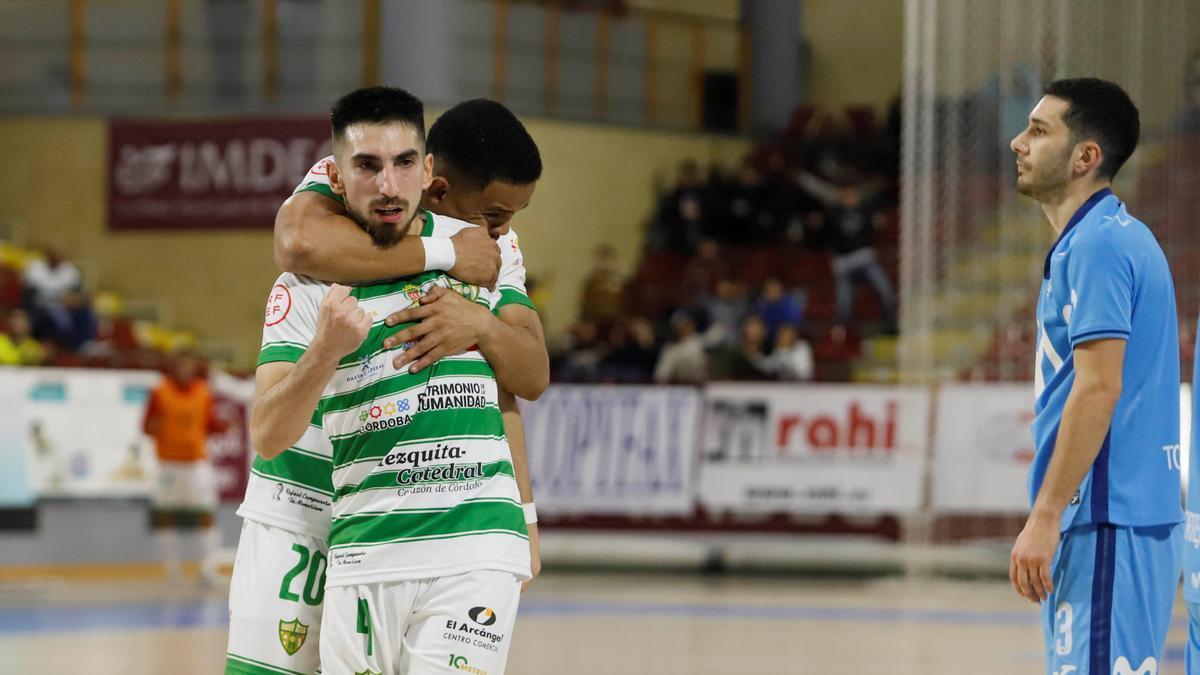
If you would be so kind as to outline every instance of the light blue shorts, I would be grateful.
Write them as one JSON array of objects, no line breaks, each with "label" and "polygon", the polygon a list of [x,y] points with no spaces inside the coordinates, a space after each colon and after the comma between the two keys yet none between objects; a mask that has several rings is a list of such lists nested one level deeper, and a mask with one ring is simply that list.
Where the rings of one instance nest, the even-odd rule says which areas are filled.
[{"label": "light blue shorts", "polygon": [[1159,670],[1182,565],[1182,524],[1137,527],[1091,524],[1064,531],[1053,565],[1054,592],[1041,606],[1049,675],[1156,675]]}]

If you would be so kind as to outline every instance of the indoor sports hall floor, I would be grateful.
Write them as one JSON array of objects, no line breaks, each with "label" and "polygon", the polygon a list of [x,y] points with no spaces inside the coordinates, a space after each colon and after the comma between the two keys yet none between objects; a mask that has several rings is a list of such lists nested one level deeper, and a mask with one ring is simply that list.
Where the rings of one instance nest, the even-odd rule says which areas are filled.
[{"label": "indoor sports hall floor", "polygon": [[[1001,581],[913,581],[900,578],[842,581],[772,577],[712,577],[663,574],[587,574],[550,571],[525,594],[508,671],[515,675],[817,673],[919,675],[972,673],[976,675],[1043,672],[1037,612]],[[173,588],[162,580],[116,579],[75,580],[48,575],[34,578],[0,580],[0,674],[142,675],[218,673],[222,670],[227,621],[225,586],[206,590],[191,582]],[[1168,659],[1160,674],[1181,675],[1187,620],[1179,603],[1168,643]]]}]

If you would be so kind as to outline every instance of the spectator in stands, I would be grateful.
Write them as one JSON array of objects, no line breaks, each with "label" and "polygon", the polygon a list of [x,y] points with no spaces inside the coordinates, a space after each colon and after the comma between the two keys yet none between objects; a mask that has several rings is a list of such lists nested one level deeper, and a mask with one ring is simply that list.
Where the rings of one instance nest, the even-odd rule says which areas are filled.
[{"label": "spectator in stands", "polygon": [[766,356],[767,334],[765,325],[759,317],[752,313],[743,318],[740,344],[719,348],[711,353],[709,361],[709,377],[713,380],[756,381],[772,379],[773,375]]},{"label": "spectator in stands", "polygon": [[778,380],[807,381],[812,380],[814,369],[813,351],[809,343],[800,336],[796,324],[786,323],[778,327],[776,334],[774,347],[767,359],[767,367]]},{"label": "spectator in stands", "polygon": [[216,417],[211,393],[203,376],[203,364],[195,355],[184,352],[174,357],[169,374],[150,395],[143,423],[144,432],[153,438],[159,463],[159,485],[154,498],[153,519],[161,555],[170,577],[177,578],[180,568],[180,554],[177,530],[181,528],[198,528],[202,549],[201,564],[203,579],[208,583],[216,580],[216,555],[219,537],[213,523],[218,486],[205,449],[210,432],[222,430],[225,424]]},{"label": "spectator in stands", "polygon": [[26,268],[24,276],[25,294],[25,304],[31,315],[35,333],[41,338],[55,337],[61,333],[69,332],[72,321],[67,305],[68,295],[82,291],[82,278],[77,267],[65,259],[59,249],[50,245],[44,249],[44,258],[33,260]]},{"label": "spectator in stands", "polygon": [[695,160],[687,159],[680,164],[674,188],[664,197],[660,203],[656,220],[658,247],[690,252],[695,251],[704,231],[704,187],[701,181],[699,166]]},{"label": "spectator in stands", "polygon": [[754,311],[764,323],[768,336],[773,338],[780,327],[786,324],[797,326],[803,322],[803,301],[801,295],[794,291],[789,292],[778,278],[772,277],[765,280],[762,292],[754,307]]},{"label": "spectator in stands", "polygon": [[695,320],[688,312],[681,310],[671,316],[671,325],[675,339],[664,347],[654,371],[654,382],[666,384],[701,384],[707,379],[707,360],[702,339],[697,333]]},{"label": "spectator in stands", "polygon": [[580,306],[581,320],[592,322],[601,327],[607,327],[618,318],[621,311],[621,302],[624,280],[616,268],[616,252],[610,244],[601,244],[594,249],[592,269],[588,273],[584,282],[580,298]]},{"label": "spectator in stands", "polygon": [[762,176],[751,159],[747,158],[743,162],[738,172],[736,181],[730,188],[727,205],[728,220],[720,229],[725,235],[727,241],[750,242],[761,242],[773,239],[777,232],[776,214],[770,208],[777,200],[772,197]]},{"label": "spectator in stands", "polygon": [[553,369],[556,374],[554,379],[565,382],[593,382],[598,379],[599,367],[607,351],[599,339],[599,329],[593,321],[582,320],[571,326],[569,342],[558,352]]},{"label": "spectator in stands", "polygon": [[696,255],[689,261],[684,269],[682,282],[684,291],[689,297],[689,304],[701,304],[716,293],[719,283],[732,277],[730,267],[723,257],[719,243],[712,239],[704,239],[699,244]]},{"label": "spectator in stands", "polygon": [[839,321],[846,327],[853,325],[855,286],[861,281],[868,283],[877,293],[883,309],[885,324],[885,332],[894,334],[896,330],[896,304],[892,285],[876,256],[872,241],[876,230],[885,222],[879,207],[884,194],[867,183],[840,187],[809,173],[803,173],[800,178],[802,186],[825,204],[821,235],[832,256],[832,265],[835,277]]},{"label": "spectator in stands", "polygon": [[28,315],[24,310],[14,309],[8,315],[6,331],[0,334],[0,365],[38,366],[44,362],[46,357],[46,351],[42,344],[33,338],[32,331],[32,324]]},{"label": "spectator in stands", "polygon": [[743,285],[734,279],[723,279],[717,283],[715,296],[705,302],[702,306],[708,321],[708,326],[704,334],[704,344],[710,350],[734,345],[738,342],[740,329],[743,318],[749,310],[749,305]]},{"label": "spectator in stands", "polygon": [[600,364],[600,381],[615,383],[644,383],[650,381],[659,355],[653,326],[647,319],[639,317],[629,322],[628,326],[620,324],[615,325],[610,334],[609,351]]}]

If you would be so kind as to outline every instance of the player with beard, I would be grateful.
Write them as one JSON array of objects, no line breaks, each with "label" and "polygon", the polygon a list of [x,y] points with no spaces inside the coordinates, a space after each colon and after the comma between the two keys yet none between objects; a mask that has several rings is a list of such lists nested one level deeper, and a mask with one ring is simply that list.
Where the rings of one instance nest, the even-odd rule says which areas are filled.
[{"label": "player with beard", "polygon": [[[456,381],[450,375],[456,370],[476,368],[485,354],[500,378],[509,377],[510,386],[533,398],[539,394],[537,358],[546,359],[540,332],[511,326],[511,316],[501,323],[476,302],[491,296],[493,307],[503,316],[511,314],[514,306],[528,311],[537,321],[523,288],[523,270],[514,234],[506,249],[505,273],[500,278],[500,292],[493,294],[459,282],[434,269],[407,282],[401,280],[386,286],[394,292],[380,296],[371,295],[379,283],[355,287],[345,305],[354,300],[371,306],[375,321],[368,343],[377,343],[371,355],[359,349],[356,370],[343,360],[341,369],[334,377],[334,387],[345,370],[342,388],[354,387],[354,397],[363,401],[355,421],[346,422],[345,410],[337,410],[336,423],[358,425],[349,436],[330,438],[317,427],[324,421],[323,431],[329,432],[330,416],[317,414],[298,441],[273,460],[257,459],[251,487],[240,512],[246,519],[231,596],[230,672],[277,672],[248,670],[251,661],[278,664],[244,654],[267,641],[268,629],[279,632],[272,658],[291,647],[298,652],[305,644],[298,631],[307,637],[321,618],[320,575],[325,560],[323,534],[329,530],[328,495],[321,505],[320,491],[339,494],[335,512],[332,561],[330,567],[330,593],[338,583],[339,559],[352,561],[342,566],[355,584],[365,579],[424,579],[441,592],[442,623],[452,620],[464,622],[464,630],[473,619],[470,612],[490,608],[492,620],[490,649],[474,654],[472,645],[459,644],[457,653],[431,654],[427,644],[432,637],[421,632],[437,622],[430,620],[396,631],[397,621],[404,625],[408,616],[390,616],[395,604],[383,599],[387,594],[400,592],[393,586],[377,595],[363,594],[359,622],[383,618],[387,635],[368,633],[372,654],[350,654],[336,646],[328,647],[341,655],[341,665],[360,656],[378,660],[365,666],[390,672],[402,663],[404,672],[416,672],[452,656],[475,667],[481,662],[500,673],[516,606],[500,596],[494,605],[457,607],[468,594],[476,603],[481,598],[478,587],[470,594],[462,590],[472,588],[465,578],[484,568],[514,575],[510,537],[523,534],[510,522],[510,532],[465,533],[458,531],[482,505],[474,502],[464,511],[457,501],[434,520],[452,532],[456,547],[472,552],[475,560],[469,563],[471,574],[456,574],[453,565],[443,565],[436,573],[456,579],[415,577],[432,571],[411,569],[420,555],[405,553],[402,568],[360,574],[360,551],[369,550],[368,559],[387,562],[388,556],[379,551],[394,547],[435,551],[439,535],[449,542],[452,535],[424,532],[422,541],[378,543],[355,527],[357,515],[340,516],[343,496],[356,504],[371,499],[370,494],[380,491],[379,482],[391,484],[393,493],[400,482],[402,496],[384,500],[384,506],[396,507],[385,513],[373,509],[368,517],[397,526],[396,531],[403,532],[401,513],[432,499],[438,508],[447,507],[446,495],[426,494],[424,483],[435,474],[439,481],[455,483],[453,493],[466,498],[478,479],[460,460],[473,451],[469,445],[481,446],[478,453],[496,453],[496,430],[488,428],[490,440],[443,442],[457,434],[442,427],[453,418],[444,414],[455,407],[483,405],[488,410],[494,410],[488,391],[480,390],[481,383]],[[467,224],[420,211],[410,184],[421,160],[428,160],[414,143],[400,143],[419,126],[396,117],[393,108],[403,110],[405,94],[392,90],[368,90],[345,97],[333,111],[337,162],[320,162],[297,190],[289,205],[306,202],[306,217],[313,215],[309,207],[325,208],[345,224],[345,206],[360,225],[377,245],[399,247],[412,240],[401,238],[412,233],[425,235],[420,243],[428,249],[429,239],[437,238],[446,243]],[[438,135],[459,137],[462,125],[470,123],[488,140],[502,135],[510,146],[506,159],[483,163],[483,170],[500,172],[495,177],[519,183],[523,197],[513,210],[525,206],[541,169],[536,147],[512,114],[492,102],[471,102],[450,111],[464,113],[455,117],[448,113],[430,132],[430,148],[435,162],[447,160],[434,178],[422,178],[421,186],[427,187],[424,203],[447,212],[455,208],[469,216],[476,216],[468,207],[487,203],[484,197],[496,198],[495,191],[479,190],[470,170],[457,170],[449,160],[453,155],[466,167],[475,166],[469,159],[478,155],[481,149],[452,144],[439,150],[434,145]],[[300,345],[312,339],[311,307],[307,313],[300,310],[303,302],[313,305],[316,282],[285,274],[273,293],[267,316],[260,381],[278,358],[293,374],[302,370]],[[463,346],[478,344],[480,351],[444,358],[426,353],[424,358],[433,363],[431,368],[419,363],[412,373],[398,376],[393,367],[383,368],[384,362],[392,358],[391,346],[399,344],[388,338],[389,329],[382,325],[383,309],[408,307],[423,293],[427,305],[400,315],[401,330],[410,314],[424,315],[422,324],[439,325],[438,342],[423,352],[435,352],[464,333],[463,326],[473,327],[472,341]],[[500,474],[487,476],[485,490],[501,490],[514,472],[523,476],[524,470],[513,471],[511,463],[501,456],[490,466]],[[416,386],[409,386],[406,398],[391,390],[411,377],[428,377],[422,390],[413,395]],[[448,327],[428,318],[442,316],[427,309],[439,305],[445,314],[466,317]],[[337,489],[329,483],[329,459],[324,459],[324,486],[319,485],[322,474],[322,455],[334,454]],[[261,586],[279,587],[280,601],[290,594],[291,606],[261,595]],[[295,239],[296,229],[286,223],[287,204],[280,212],[284,237]],[[279,481],[288,481],[284,499],[279,499],[279,492],[255,488],[272,487]],[[493,502],[489,517],[506,519],[502,503]],[[312,662],[291,662],[280,666],[296,671],[310,669]],[[291,610],[304,614],[303,620],[278,618],[273,615]],[[366,400],[382,390],[395,400]],[[463,413],[464,423],[490,423]],[[416,356],[407,356],[399,365],[406,370]],[[262,453],[270,441],[256,441],[256,448]],[[257,633],[255,640],[237,638],[241,633]],[[343,404],[348,396],[344,391],[333,399]],[[366,108],[368,121],[354,122]],[[394,148],[401,152],[386,154],[379,148]],[[260,655],[270,652],[269,645],[254,652]],[[326,661],[325,670],[341,671]],[[451,186],[444,173],[454,177],[456,185]],[[528,557],[521,573],[528,576]],[[443,423],[421,423],[438,417]],[[238,574],[244,567],[258,572]],[[509,505],[522,510],[514,498]],[[477,546],[469,543],[472,538],[481,539]],[[511,604],[511,609],[496,609],[503,604]],[[511,189],[500,196],[513,198]],[[312,345],[319,346],[327,343],[317,339]],[[494,551],[503,551],[498,563]],[[431,597],[431,591],[426,589],[422,597]],[[463,298],[464,294],[477,301],[469,302]],[[504,360],[495,358],[495,354],[505,354]],[[356,661],[355,671],[365,667]],[[494,180],[483,180],[484,188]],[[457,362],[472,361],[469,367]],[[287,365],[297,359],[297,367]],[[488,468],[476,463],[482,472]],[[480,543],[490,537],[491,544]],[[283,581],[274,580],[283,573]],[[331,629],[322,627],[322,635]],[[409,347],[402,355],[415,350]],[[450,287],[460,292],[447,292]],[[451,374],[438,374],[449,369]]]},{"label": "player with beard", "polygon": [[1167,260],[1149,228],[1131,215],[1109,186],[1137,145],[1140,124],[1136,107],[1119,85],[1088,77],[1052,82],[1029,117],[1029,126],[1010,143],[1017,159],[1019,191],[1039,202],[1058,239],[1046,257],[1037,311],[1038,333],[1035,378],[1034,458],[1030,475],[1031,513],[1011,553],[1010,578],[1018,594],[1042,606],[1048,673],[1156,673],[1162,656],[1180,571],[1179,356],[1174,289]]}]

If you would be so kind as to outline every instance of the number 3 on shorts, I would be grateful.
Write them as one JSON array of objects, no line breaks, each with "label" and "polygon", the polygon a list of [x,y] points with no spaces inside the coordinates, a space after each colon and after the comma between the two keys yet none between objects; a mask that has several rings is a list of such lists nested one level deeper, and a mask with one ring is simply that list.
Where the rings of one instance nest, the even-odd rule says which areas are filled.
[{"label": "number 3 on shorts", "polygon": [[372,631],[371,618],[369,612],[369,608],[367,599],[358,599],[357,624],[357,632],[366,635],[366,656],[373,656]]}]

